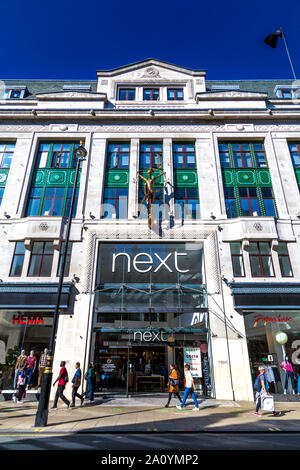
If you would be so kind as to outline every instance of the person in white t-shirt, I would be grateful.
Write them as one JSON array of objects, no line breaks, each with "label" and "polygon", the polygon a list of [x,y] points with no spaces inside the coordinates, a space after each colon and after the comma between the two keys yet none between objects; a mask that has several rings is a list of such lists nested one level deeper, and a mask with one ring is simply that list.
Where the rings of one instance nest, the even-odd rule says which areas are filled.
[{"label": "person in white t-shirt", "polygon": [[194,381],[192,375],[190,371],[190,367],[187,363],[185,366],[185,390],[183,398],[181,404],[176,407],[181,410],[185,404],[186,401],[189,394],[191,394],[195,404],[195,406],[192,411],[199,411],[199,406],[194,392],[195,388]]}]

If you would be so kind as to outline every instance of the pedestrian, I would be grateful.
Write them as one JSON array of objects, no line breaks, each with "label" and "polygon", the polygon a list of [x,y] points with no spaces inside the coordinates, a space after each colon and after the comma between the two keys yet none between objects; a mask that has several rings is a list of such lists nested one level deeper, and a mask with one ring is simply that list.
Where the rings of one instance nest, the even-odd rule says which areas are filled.
[{"label": "pedestrian", "polygon": [[170,372],[168,384],[168,388],[169,396],[168,401],[165,407],[168,408],[173,394],[178,398],[181,403],[181,398],[179,394],[179,380],[178,375],[175,364],[171,364],[170,367]]},{"label": "pedestrian", "polygon": [[80,363],[78,362],[76,362],[75,367],[75,372],[74,376],[72,380],[72,404],[69,406],[74,407],[75,407],[75,399],[76,397],[80,398],[81,402],[81,406],[82,406],[84,399],[84,397],[78,393],[78,388],[80,387],[81,383],[81,375]]},{"label": "pedestrian", "polygon": [[87,380],[87,388],[85,392],[81,395],[84,400],[85,395],[89,397],[89,402],[92,403],[94,402],[94,398],[95,378],[95,372],[94,367],[92,363],[90,363],[88,369],[88,370],[85,374],[85,380]]},{"label": "pedestrian", "polygon": [[189,364],[186,364],[184,368],[185,370],[185,389],[183,399],[181,403],[182,404],[176,407],[181,410],[182,410],[183,406],[185,406],[185,403],[189,394],[191,394],[192,397],[194,401],[195,406],[192,411],[199,411],[199,407],[198,402],[195,395],[194,390],[196,390],[193,378],[191,373]]},{"label": "pedestrian", "polygon": [[60,366],[61,367],[59,375],[55,382],[53,384],[54,387],[57,381],[58,385],[55,397],[53,407],[50,409],[56,410],[57,408],[57,403],[59,398],[61,398],[67,406],[68,409],[70,406],[70,401],[64,396],[63,392],[68,381],[68,375],[67,370],[65,366],[65,361],[61,361]]},{"label": "pedestrian", "polygon": [[[263,366],[259,366],[259,374],[256,379],[254,385],[254,389],[256,393],[256,409],[254,413],[254,415],[259,416],[262,414],[258,412],[261,407],[262,401],[262,395],[271,395],[268,393],[269,387],[268,382],[265,375],[265,367]],[[276,412],[274,409],[273,414],[275,416],[280,416],[282,412]]]},{"label": "pedestrian", "polygon": [[28,376],[29,373],[28,368],[28,364],[26,363],[20,371],[18,378],[17,383],[18,388],[17,391],[13,397],[13,401],[18,403],[19,404],[23,404],[22,398],[25,392]]}]

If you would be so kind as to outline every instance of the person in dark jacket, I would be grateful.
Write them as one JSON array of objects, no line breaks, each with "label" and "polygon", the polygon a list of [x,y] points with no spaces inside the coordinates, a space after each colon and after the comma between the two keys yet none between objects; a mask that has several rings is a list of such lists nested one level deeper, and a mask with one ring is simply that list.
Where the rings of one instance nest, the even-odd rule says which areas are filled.
[{"label": "person in dark jacket", "polygon": [[90,363],[88,369],[88,370],[85,375],[85,379],[87,380],[87,388],[85,392],[81,395],[84,400],[85,395],[89,397],[89,402],[92,403],[94,402],[94,398],[95,380],[95,372],[94,367],[92,363]]}]

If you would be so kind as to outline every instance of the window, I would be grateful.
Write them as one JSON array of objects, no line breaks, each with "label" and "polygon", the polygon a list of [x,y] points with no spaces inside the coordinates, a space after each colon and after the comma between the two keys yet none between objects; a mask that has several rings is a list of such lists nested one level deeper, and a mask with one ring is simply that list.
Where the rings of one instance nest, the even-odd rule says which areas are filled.
[{"label": "window", "polygon": [[24,242],[16,242],[13,258],[11,267],[10,272],[10,276],[13,277],[19,277],[22,275],[22,271],[25,253],[25,247]]},{"label": "window", "polygon": [[180,143],[174,143],[173,146],[173,152],[174,168],[191,168],[195,169],[196,167],[195,149],[195,145],[192,143],[186,143],[188,144]]},{"label": "window", "polygon": [[60,144],[54,144],[53,147],[52,151],[50,167],[53,168],[68,168],[69,166],[69,162],[71,154],[71,144],[62,144],[58,143]]},{"label": "window", "polygon": [[23,87],[19,88],[8,88],[1,92],[1,99],[20,99],[24,97],[26,89],[26,87]]},{"label": "window", "polygon": [[276,217],[276,212],[274,199],[273,192],[272,188],[268,187],[262,187],[261,190],[266,216],[269,216]]},{"label": "window", "polygon": [[286,242],[279,242],[278,245],[278,255],[281,273],[282,277],[293,277],[292,267],[291,266],[288,249],[287,244]]},{"label": "window", "polygon": [[[71,257],[72,247],[72,242],[69,242],[68,245],[66,256],[64,272],[64,275],[65,277],[69,276],[70,266]],[[60,275],[60,271],[62,262],[62,256],[65,244],[65,242],[64,241],[61,245],[60,249],[58,265],[57,274],[58,277]]]},{"label": "window", "polygon": [[154,101],[159,99],[159,89],[157,88],[145,88],[143,91],[143,100],[149,100]]},{"label": "window", "polygon": [[128,192],[128,188],[106,187],[104,190],[104,210],[102,218],[107,218],[126,219],[127,217]]},{"label": "window", "polygon": [[125,143],[110,143],[108,146],[107,168],[111,169],[116,168],[124,168],[128,169],[129,167],[130,145],[131,144]]},{"label": "window", "polygon": [[56,142],[54,143],[40,143],[36,160],[35,168],[62,169],[69,169],[76,168],[77,160],[75,156],[73,158],[74,150],[75,148],[79,147],[79,143],[69,142]]},{"label": "window", "polygon": [[224,187],[224,192],[225,202],[227,217],[230,218],[234,218],[238,216],[236,199],[235,196],[235,191],[233,187]]},{"label": "window", "polygon": [[223,144],[219,144],[219,151],[221,167],[224,168],[230,168],[231,166],[231,160],[230,155],[229,144],[221,143]]},{"label": "window", "polygon": [[141,143],[140,148],[140,169],[146,169],[153,168],[162,169],[163,163],[163,158],[162,143]]},{"label": "window", "polygon": [[64,200],[64,194],[65,190],[64,188],[60,188],[50,187],[51,188],[46,188],[45,191],[42,212],[41,216],[60,216],[62,213],[63,204]]},{"label": "window", "polygon": [[235,143],[226,143],[222,142],[224,143],[219,143],[219,151],[221,167],[224,168],[266,168],[268,167],[265,154],[264,145],[261,143],[254,143],[256,142],[248,143],[243,142]]},{"label": "window", "polygon": [[288,89],[282,89],[281,92],[281,97],[284,99],[291,99],[292,97],[292,90]]},{"label": "window", "polygon": [[241,208],[241,215],[244,216],[252,216],[256,214],[254,214],[256,211],[257,216],[260,216],[261,214],[257,192],[257,188],[253,187],[240,187],[239,189],[238,187],[238,192],[240,200]]},{"label": "window", "polygon": [[177,187],[174,192],[175,206],[175,218],[192,219],[196,219],[200,218],[200,210],[199,201],[198,188],[191,188],[187,187],[185,188]]},{"label": "window", "polygon": [[183,100],[183,88],[172,88],[174,89],[168,88],[167,91],[167,99],[170,100],[178,101],[179,100]]},{"label": "window", "polygon": [[290,143],[289,146],[289,150],[291,155],[292,161],[294,168],[300,168],[300,144],[298,143]]},{"label": "window", "polygon": [[232,145],[232,150],[234,162],[234,167],[237,168],[252,168],[253,166],[252,160],[251,156],[250,145],[245,143],[235,143],[230,145]]},{"label": "window", "polygon": [[29,198],[27,211],[26,216],[37,216],[39,212],[39,208],[43,189],[44,188],[34,187],[31,190]]},{"label": "window", "polygon": [[[67,217],[68,218],[70,214],[71,200],[72,198],[73,188],[68,188],[67,190],[67,194],[65,210],[65,217]],[[75,195],[73,210],[72,218],[74,218],[76,216],[77,206],[78,200],[79,188],[76,188]]]},{"label": "window", "polygon": [[135,89],[133,88],[120,88],[119,91],[119,100],[122,101],[126,101],[135,100]]},{"label": "window", "polygon": [[0,187],[0,206],[1,206],[3,198],[3,196],[5,188],[1,187],[3,188]]},{"label": "window", "polygon": [[42,242],[38,241],[33,243],[32,251],[29,266],[28,272],[28,276],[33,276],[50,277],[51,273],[53,258],[53,242]]},{"label": "window", "polygon": [[15,148],[15,144],[13,143],[0,143],[0,168],[10,168],[13,155]]},{"label": "window", "polygon": [[252,277],[274,277],[274,272],[271,254],[270,242],[250,242],[249,247],[249,255]]},{"label": "window", "polygon": [[230,245],[232,263],[233,271],[233,275],[236,277],[244,277],[245,275],[244,264],[243,260],[241,243],[239,242],[231,242]]}]

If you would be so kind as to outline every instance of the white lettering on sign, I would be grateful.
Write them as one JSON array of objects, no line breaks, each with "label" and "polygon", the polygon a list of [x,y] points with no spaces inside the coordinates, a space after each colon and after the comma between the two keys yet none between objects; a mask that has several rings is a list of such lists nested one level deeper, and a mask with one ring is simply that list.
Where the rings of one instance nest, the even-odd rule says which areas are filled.
[{"label": "white lettering on sign", "polygon": [[140,331],[136,331],[135,333],[134,331],[134,341],[138,340],[141,341],[150,342],[159,341],[167,341],[169,340],[165,337],[163,332],[146,331],[144,332]]},{"label": "white lettering on sign", "polygon": [[[134,270],[141,273],[144,273],[148,272],[152,269],[154,261],[152,257],[149,253],[142,252],[138,254],[134,257],[132,265]],[[163,267],[171,273],[174,272],[166,262],[174,255],[174,262],[176,271],[182,273],[186,273],[190,271],[189,269],[184,270],[179,268],[179,256],[187,256],[187,253],[180,253],[177,252],[173,253],[169,253],[166,257],[162,259],[157,253],[153,253],[160,263],[154,270],[155,273],[159,271]],[[115,272],[116,268],[116,259],[120,256],[125,256],[127,259],[127,273],[131,272],[131,256],[127,253],[123,252],[121,253],[113,254],[112,261],[112,272]],[[140,260],[139,258],[142,256],[147,257],[148,259]]]}]

